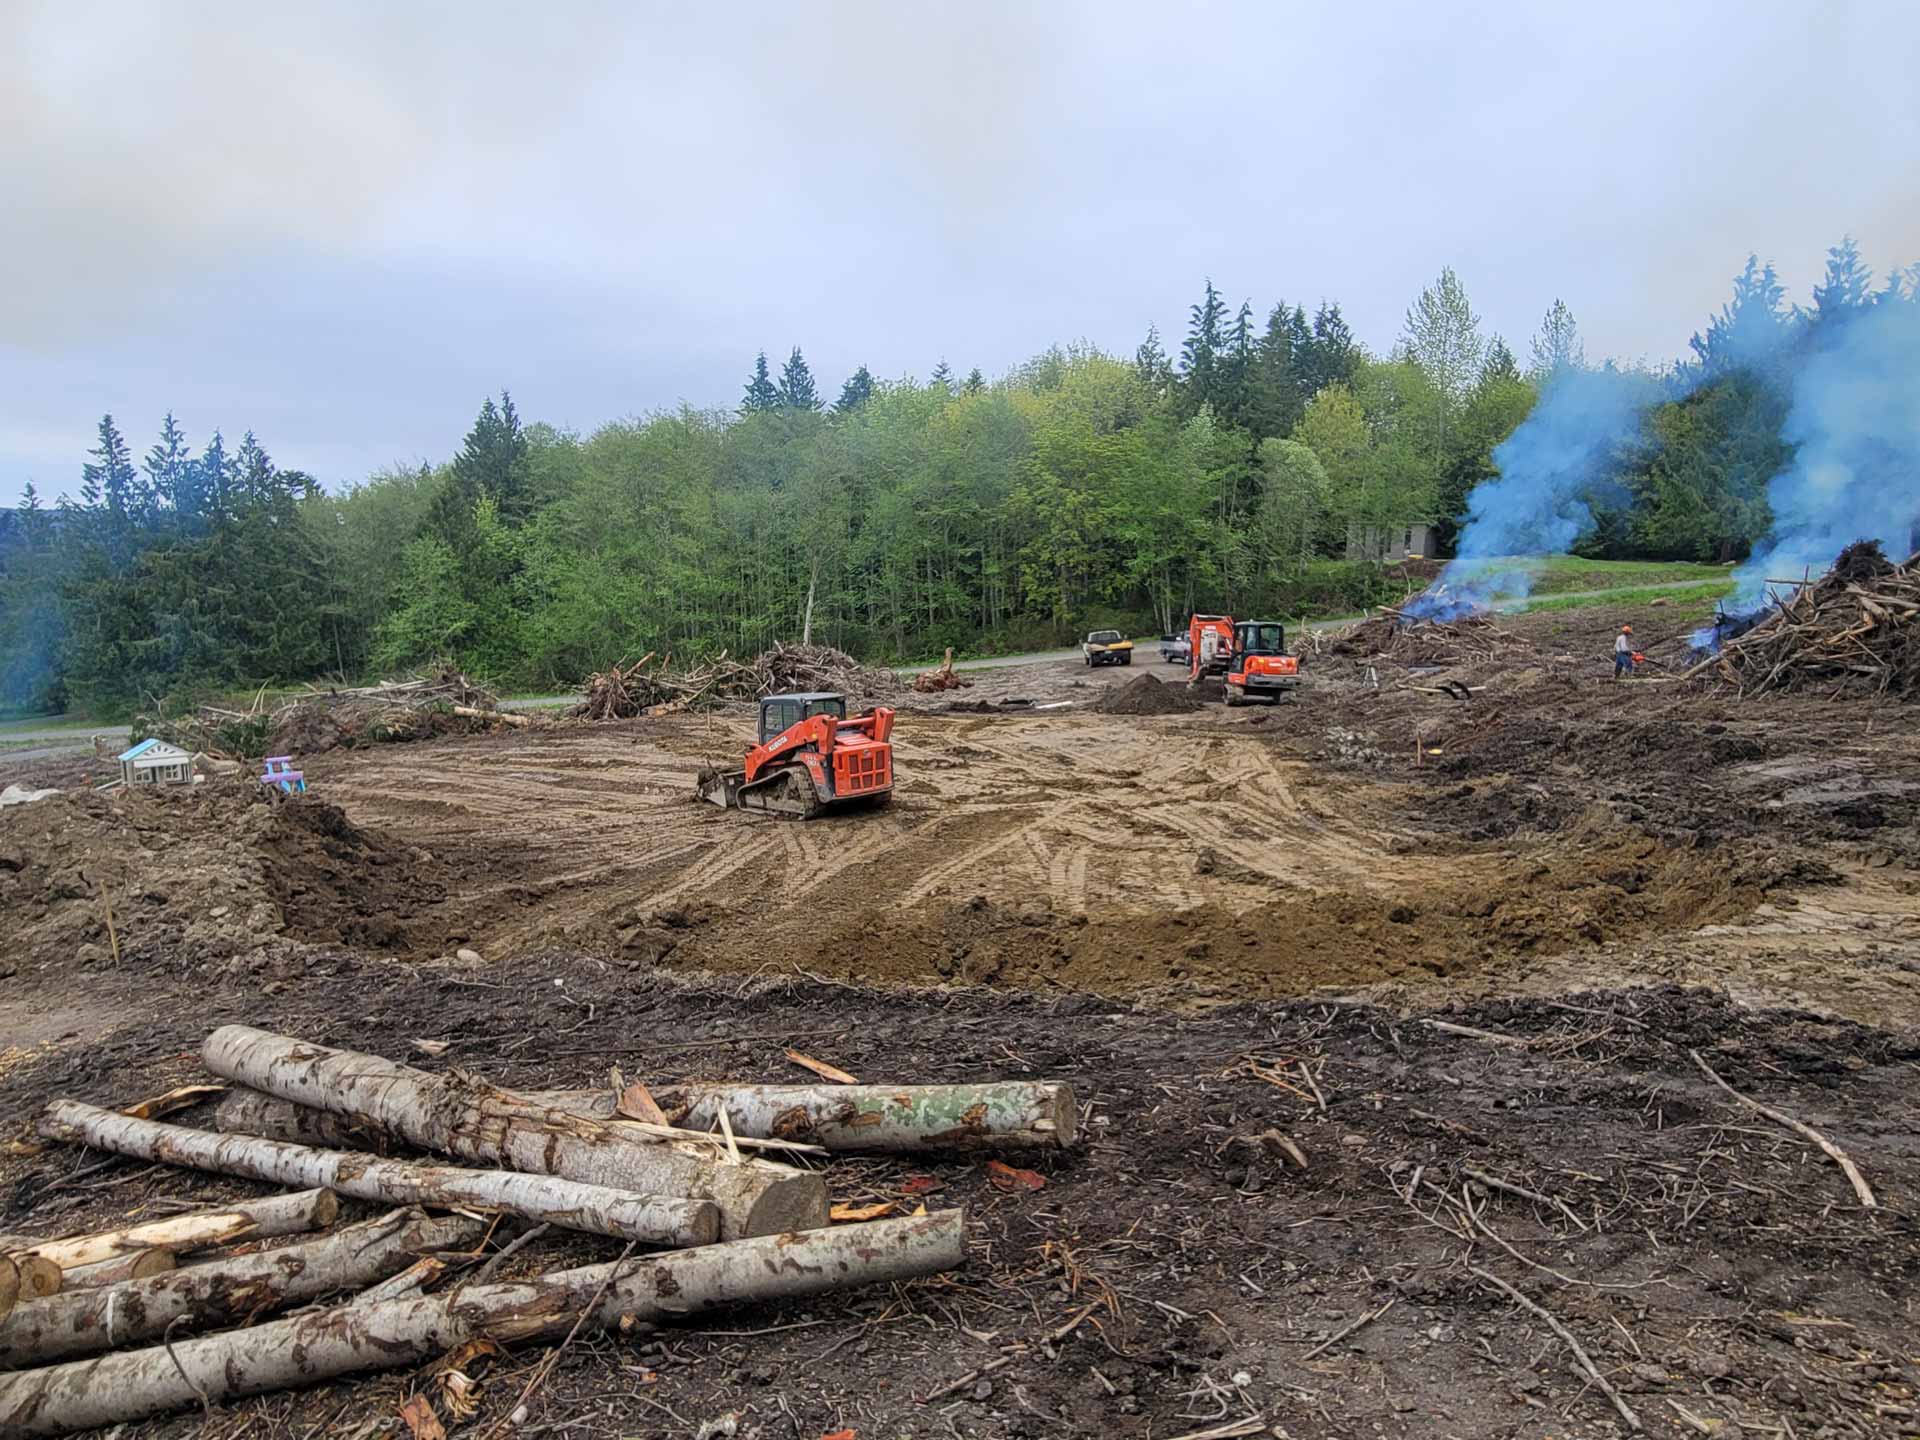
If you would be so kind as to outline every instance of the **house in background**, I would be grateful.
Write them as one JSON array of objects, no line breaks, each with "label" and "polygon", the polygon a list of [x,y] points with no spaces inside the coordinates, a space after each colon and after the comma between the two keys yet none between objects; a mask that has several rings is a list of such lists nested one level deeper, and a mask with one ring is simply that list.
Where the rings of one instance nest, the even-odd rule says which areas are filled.
[{"label": "house in background", "polygon": [[1395,563],[1411,559],[1436,558],[1439,544],[1436,528],[1432,523],[1415,521],[1404,526],[1349,526],[1345,557],[1349,560],[1368,560],[1384,563]]},{"label": "house in background", "polygon": [[158,739],[148,739],[118,755],[122,781],[128,785],[171,783],[191,783],[194,758],[190,752]]}]

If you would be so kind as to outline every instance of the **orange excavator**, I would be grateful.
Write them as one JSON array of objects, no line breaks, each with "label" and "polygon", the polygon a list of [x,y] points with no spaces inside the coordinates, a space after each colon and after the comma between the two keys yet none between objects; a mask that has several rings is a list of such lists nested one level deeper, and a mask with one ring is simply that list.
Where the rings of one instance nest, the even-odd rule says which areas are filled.
[{"label": "orange excavator", "polygon": [[1190,688],[1196,687],[1215,674],[1222,678],[1225,704],[1232,708],[1253,697],[1274,700],[1296,688],[1299,682],[1299,661],[1285,652],[1283,626],[1278,622],[1256,621],[1237,622],[1230,616],[1196,614],[1190,618]]},{"label": "orange excavator", "polygon": [[848,719],[844,695],[824,691],[770,695],[760,700],[758,744],[748,751],[742,769],[704,769],[697,778],[698,796],[718,805],[799,819],[813,818],[829,810],[861,804],[882,804],[891,798],[893,779],[890,737],[895,711],[879,706]]}]

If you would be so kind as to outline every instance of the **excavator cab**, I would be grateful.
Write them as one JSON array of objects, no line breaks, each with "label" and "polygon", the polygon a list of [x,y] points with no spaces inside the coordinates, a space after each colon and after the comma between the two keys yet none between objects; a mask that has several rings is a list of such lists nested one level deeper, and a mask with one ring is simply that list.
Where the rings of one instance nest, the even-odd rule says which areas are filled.
[{"label": "excavator cab", "polygon": [[741,769],[703,769],[697,780],[698,796],[718,805],[801,819],[812,818],[830,809],[856,803],[881,804],[890,799],[893,779],[890,737],[895,711],[879,706],[848,719],[844,695],[827,692],[800,692],[764,697],[759,703],[758,742],[748,753]]}]

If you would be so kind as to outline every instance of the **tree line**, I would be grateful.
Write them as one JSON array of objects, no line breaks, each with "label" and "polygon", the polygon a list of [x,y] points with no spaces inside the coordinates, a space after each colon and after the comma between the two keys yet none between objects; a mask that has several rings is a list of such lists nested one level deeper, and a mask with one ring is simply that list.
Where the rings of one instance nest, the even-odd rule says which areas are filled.
[{"label": "tree line", "polygon": [[[1601,374],[1647,390],[1646,420],[1592,479],[1595,526],[1581,548],[1610,556],[1737,558],[1766,527],[1765,482],[1781,460],[1787,352],[1763,337],[1799,324],[1770,269],[1753,262],[1683,364],[1661,374],[1588,364],[1572,311],[1555,300],[1521,363],[1500,337],[1487,335],[1457,275],[1447,269],[1412,302],[1394,347],[1377,356],[1355,338],[1337,303],[1232,306],[1208,280],[1174,355],[1152,330],[1131,356],[1057,345],[995,380],[940,364],[927,379],[880,380],[860,366],[831,402],[797,346],[778,367],[758,355],[734,408],[668,410],[578,435],[521,420],[508,393],[485,401],[457,454],[442,465],[384,472],[332,494],[298,471],[281,470],[250,432],[231,453],[218,431],[196,450],[171,415],[140,462],[110,415],[102,420],[77,496],[47,508],[31,489],[0,535],[0,702],[118,713],[168,694],[330,674],[352,676],[446,659],[506,685],[562,688],[624,656],[754,652],[777,639],[808,638],[880,660],[1051,643],[1095,624],[1172,626],[1194,607],[1289,617],[1368,604],[1404,584],[1377,563],[1382,538],[1418,520],[1450,533],[1474,485],[1495,473],[1495,452],[1560,374]],[[1815,306],[1874,302],[1851,241],[1834,251]]]}]

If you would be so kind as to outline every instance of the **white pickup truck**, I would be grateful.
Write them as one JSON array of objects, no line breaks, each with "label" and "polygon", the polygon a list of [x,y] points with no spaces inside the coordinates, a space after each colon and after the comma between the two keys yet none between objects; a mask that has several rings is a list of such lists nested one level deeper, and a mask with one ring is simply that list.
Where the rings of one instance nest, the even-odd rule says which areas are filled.
[{"label": "white pickup truck", "polygon": [[1086,665],[1090,668],[1099,665],[1131,665],[1133,643],[1122,636],[1118,630],[1098,630],[1088,634],[1081,647]]}]

